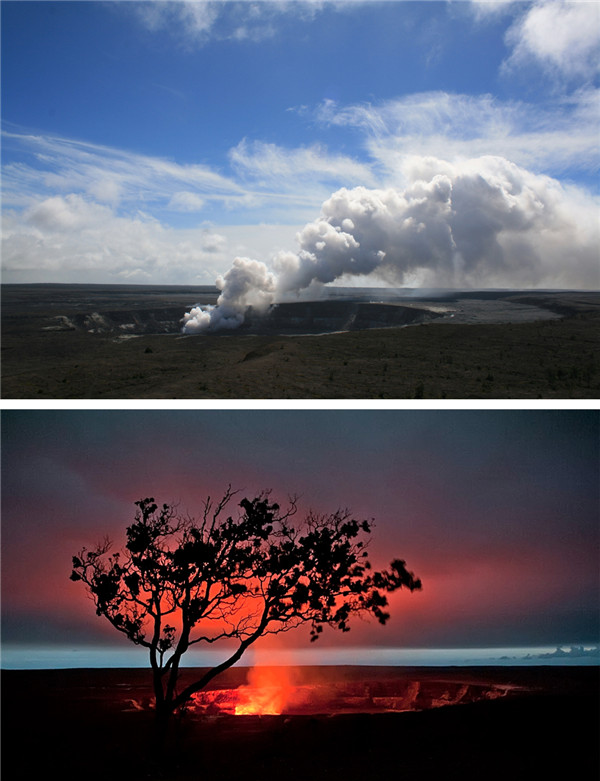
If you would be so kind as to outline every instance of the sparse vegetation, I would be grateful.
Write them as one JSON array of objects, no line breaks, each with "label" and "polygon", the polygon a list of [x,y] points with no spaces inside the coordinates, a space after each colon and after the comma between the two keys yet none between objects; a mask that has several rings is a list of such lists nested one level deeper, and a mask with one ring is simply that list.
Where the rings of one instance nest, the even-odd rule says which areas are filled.
[{"label": "sparse vegetation", "polygon": [[579,314],[562,319],[514,324],[475,324],[435,323],[408,328],[359,331],[316,336],[247,335],[230,333],[184,338],[174,335],[146,335],[120,341],[108,334],[88,333],[82,330],[42,331],[47,311],[29,311],[19,316],[3,307],[2,386],[3,398],[379,398],[384,391],[386,398],[597,398],[600,394],[600,296],[589,294],[580,312],[575,299],[570,313]]}]

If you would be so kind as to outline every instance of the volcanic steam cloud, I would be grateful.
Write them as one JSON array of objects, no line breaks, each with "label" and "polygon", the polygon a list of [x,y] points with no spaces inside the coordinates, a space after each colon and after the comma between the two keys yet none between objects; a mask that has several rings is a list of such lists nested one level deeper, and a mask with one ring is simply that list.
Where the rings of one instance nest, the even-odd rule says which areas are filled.
[{"label": "volcanic steam cloud", "polygon": [[598,286],[597,249],[600,239],[595,206],[579,190],[566,188],[552,178],[532,173],[500,157],[489,156],[454,164],[427,157],[410,158],[404,165],[406,188],[371,189],[360,187],[338,190],[322,205],[321,214],[298,234],[299,251],[280,252],[272,258],[271,269],[263,262],[238,256],[229,270],[215,282],[221,292],[215,307],[195,307],[184,316],[184,333],[236,328],[243,323],[246,310],[266,311],[273,303],[292,299],[308,289],[345,278],[368,277],[396,286],[449,287],[533,287],[571,288]]}]

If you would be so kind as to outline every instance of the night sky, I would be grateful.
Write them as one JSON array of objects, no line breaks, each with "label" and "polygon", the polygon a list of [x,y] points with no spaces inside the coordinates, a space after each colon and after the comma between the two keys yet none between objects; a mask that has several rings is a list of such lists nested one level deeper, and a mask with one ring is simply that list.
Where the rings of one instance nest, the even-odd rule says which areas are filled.
[{"label": "night sky", "polygon": [[[3,644],[6,649],[17,646],[77,648],[127,643],[95,611],[82,586],[69,580],[71,558],[83,545],[92,546],[108,534],[121,548],[126,526],[133,520],[135,500],[151,495],[161,502],[177,502],[181,511],[199,515],[205,496],[219,497],[229,484],[249,497],[266,488],[283,504],[292,493],[299,497],[299,509],[329,512],[347,506],[357,518],[376,519],[370,558],[378,569],[400,556],[423,581],[423,592],[391,595],[392,618],[386,627],[358,621],[347,636],[326,629],[318,646],[437,648],[475,648],[573,645],[598,643],[598,535],[599,417],[597,411],[257,410],[70,410],[8,410],[2,416],[2,584]],[[288,647],[308,648],[308,627],[278,638]]]}]

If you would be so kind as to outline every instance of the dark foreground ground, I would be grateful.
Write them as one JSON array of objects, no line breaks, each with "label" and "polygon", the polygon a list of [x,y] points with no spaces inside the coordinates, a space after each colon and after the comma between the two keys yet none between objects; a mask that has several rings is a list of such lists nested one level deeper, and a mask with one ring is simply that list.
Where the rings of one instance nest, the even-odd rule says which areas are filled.
[{"label": "dark foreground ground", "polygon": [[388,327],[323,334],[282,333],[280,328],[189,336],[179,334],[181,317],[193,304],[214,302],[217,293],[209,288],[146,288],[139,286],[12,285],[2,287],[2,398],[208,399],[243,398],[316,398],[579,399],[600,397],[600,292],[475,292],[422,301],[411,297],[408,306],[429,308],[423,322],[405,327]]},{"label": "dark foreground ground", "polygon": [[[191,781],[195,779],[267,781],[417,779],[455,779],[463,781],[527,780],[569,778],[598,778],[598,668],[539,668],[322,668],[318,674],[348,680],[375,679],[390,687],[400,678],[450,682],[486,682],[519,687],[503,698],[404,713],[335,713],[277,716],[198,716],[186,718],[170,737],[161,760],[152,733],[151,711],[132,708],[132,699],[139,703],[149,693],[146,671],[125,670],[2,672],[2,777],[8,781],[28,781],[46,778],[127,781]],[[241,682],[244,670],[232,671],[226,685],[234,686]]]}]

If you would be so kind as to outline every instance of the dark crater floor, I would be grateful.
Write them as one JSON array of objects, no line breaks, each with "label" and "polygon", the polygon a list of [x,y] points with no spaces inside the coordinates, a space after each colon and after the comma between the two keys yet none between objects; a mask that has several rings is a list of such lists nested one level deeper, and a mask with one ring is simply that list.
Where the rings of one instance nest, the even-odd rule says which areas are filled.
[{"label": "dark crater floor", "polygon": [[[258,313],[249,308],[246,313],[244,322],[235,332],[240,333],[294,335],[328,333],[403,326],[423,322],[442,316],[438,312],[412,305],[406,306],[387,303],[371,303],[351,301],[317,301],[276,304],[267,313]],[[161,307],[126,309],[107,309],[103,311],[74,312],[68,315],[54,315],[43,330],[82,330],[92,333],[116,334],[122,337],[150,334],[181,334],[184,311],[180,307]]]},{"label": "dark crater floor", "polygon": [[322,301],[281,303],[274,306],[265,314],[255,314],[251,309],[247,312],[244,324],[240,327],[239,332],[256,333],[275,333],[283,335],[317,334],[391,327],[397,327],[424,322],[442,315],[425,307],[388,303],[345,300],[324,300]]},{"label": "dark crater floor", "polygon": [[[328,333],[403,326],[423,322],[442,316],[439,312],[413,305],[406,306],[387,303],[371,303],[351,301],[317,301],[276,304],[266,313],[255,312],[251,307],[247,310],[244,323],[237,329],[237,333],[292,335]],[[122,337],[150,334],[181,334],[184,310],[175,306],[160,307],[127,309],[109,309],[53,315],[43,329],[49,331],[83,330],[92,333],[115,334]]]},{"label": "dark crater floor", "polygon": [[[298,301],[275,304],[266,314],[247,309],[244,323],[235,333],[274,335],[323,334],[385,328],[395,328],[427,322],[468,324],[526,322],[557,318],[597,305],[597,297],[586,293],[529,291],[406,291],[363,288],[331,288],[327,298],[311,301]],[[181,335],[183,315],[194,306],[215,305],[218,295],[217,289],[208,287],[56,285],[4,285],[2,289],[2,320],[5,333],[27,321],[29,326],[41,332],[76,331],[109,335],[122,339],[155,334]],[[221,336],[235,332],[220,331]]]}]

